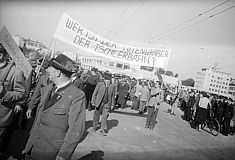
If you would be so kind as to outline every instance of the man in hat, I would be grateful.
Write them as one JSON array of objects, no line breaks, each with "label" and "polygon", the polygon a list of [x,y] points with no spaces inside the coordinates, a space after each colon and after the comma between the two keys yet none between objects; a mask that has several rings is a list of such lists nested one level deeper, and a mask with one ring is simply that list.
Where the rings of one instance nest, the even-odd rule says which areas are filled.
[{"label": "man in hat", "polygon": [[63,54],[59,54],[56,58],[52,58],[49,62],[49,66],[47,70],[49,74],[49,78],[52,83],[45,87],[41,88],[42,92],[40,105],[37,107],[39,108],[37,117],[33,127],[31,131],[30,137],[27,143],[25,148],[24,153],[28,153],[31,149],[31,155],[34,160],[66,160],[70,159],[77,145],[83,134],[85,127],[85,115],[86,117],[85,108],[85,96],[84,92],[79,89],[71,82],[70,78],[73,73],[72,70],[74,62],[69,58]]},{"label": "man in hat", "polygon": [[91,111],[92,107],[91,105],[91,101],[92,95],[96,86],[99,81],[100,77],[99,76],[96,72],[99,70],[95,68],[92,68],[91,70],[91,74],[87,79],[84,89],[86,95],[87,105],[88,110]]},{"label": "man in hat", "polygon": [[101,81],[97,84],[92,96],[92,100],[91,102],[94,107],[95,105],[95,109],[93,117],[93,132],[96,132],[97,125],[99,121],[100,117],[100,115],[102,115],[101,122],[101,127],[100,131],[104,137],[105,136],[107,135],[107,119],[109,114],[109,110],[114,107],[115,101],[115,94],[116,88],[115,86],[110,84],[111,83],[112,75],[106,72],[103,75],[104,80]]},{"label": "man in hat", "polygon": [[127,83],[127,79],[125,78],[123,78],[121,82],[118,83],[117,87],[118,97],[117,102],[122,109],[124,109],[126,106],[127,97],[129,93],[130,87],[131,86]]},{"label": "man in hat", "polygon": [[24,98],[25,98],[25,84],[22,70],[16,67],[16,65],[12,62],[8,62],[9,56],[6,51],[3,47],[1,43],[0,44],[0,159],[1,159],[5,158],[3,156],[6,151],[9,142],[14,128],[14,114],[19,112],[19,111],[23,109],[19,106],[22,106]]}]

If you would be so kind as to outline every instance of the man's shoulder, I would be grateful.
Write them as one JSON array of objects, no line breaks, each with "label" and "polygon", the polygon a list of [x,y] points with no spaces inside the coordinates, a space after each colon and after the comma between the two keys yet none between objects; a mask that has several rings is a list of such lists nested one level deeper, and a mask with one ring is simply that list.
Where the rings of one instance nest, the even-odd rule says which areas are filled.
[{"label": "man's shoulder", "polygon": [[68,94],[77,96],[78,97],[85,97],[85,93],[80,89],[77,87],[72,83],[71,84],[68,88],[67,91],[68,89]]}]

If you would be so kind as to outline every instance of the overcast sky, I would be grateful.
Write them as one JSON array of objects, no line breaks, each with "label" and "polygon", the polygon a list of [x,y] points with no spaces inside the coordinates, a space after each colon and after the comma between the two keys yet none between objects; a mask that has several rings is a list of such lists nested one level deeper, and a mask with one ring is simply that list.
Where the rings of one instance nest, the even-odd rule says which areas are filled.
[{"label": "overcast sky", "polygon": [[[215,63],[218,63],[218,67],[224,71],[232,74],[235,79],[235,34],[234,30],[235,26],[235,0],[157,0],[113,1],[104,0],[102,1],[96,0],[90,1],[51,1],[47,2],[41,1],[4,1],[0,0],[0,30],[5,25],[12,34],[40,41],[49,47],[53,35],[63,13],[67,14],[89,30],[103,37],[122,44],[139,47],[154,48],[166,47],[172,50],[167,69],[179,74],[183,79],[188,78],[195,78],[196,72],[202,68],[211,66]],[[72,47],[61,42],[56,42],[56,49],[68,49]],[[90,54],[83,51],[80,54]]]}]

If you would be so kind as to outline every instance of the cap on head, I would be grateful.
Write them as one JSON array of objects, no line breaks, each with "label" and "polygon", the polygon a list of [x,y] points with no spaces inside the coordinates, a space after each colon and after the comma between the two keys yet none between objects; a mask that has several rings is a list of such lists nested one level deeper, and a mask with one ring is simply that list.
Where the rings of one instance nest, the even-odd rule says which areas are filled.
[{"label": "cap on head", "polygon": [[92,70],[90,71],[98,71],[98,69],[94,67],[90,69]]}]

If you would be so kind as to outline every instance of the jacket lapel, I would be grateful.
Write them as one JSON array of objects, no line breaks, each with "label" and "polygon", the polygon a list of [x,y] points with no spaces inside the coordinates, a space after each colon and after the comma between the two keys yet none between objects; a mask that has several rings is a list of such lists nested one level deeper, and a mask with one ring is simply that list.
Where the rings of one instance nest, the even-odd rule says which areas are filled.
[{"label": "jacket lapel", "polygon": [[51,107],[52,106],[58,101],[62,98],[64,92],[62,91],[64,90],[70,86],[72,84],[70,83],[68,84],[67,85],[63,87],[58,89],[56,93],[55,92],[46,104],[45,102],[44,110],[45,110]]},{"label": "jacket lapel", "polygon": [[46,90],[42,91],[44,95],[45,93],[45,96],[42,101],[44,102],[44,105],[47,104],[50,98],[53,87],[53,84],[49,84],[48,87],[44,87],[45,89]]}]

